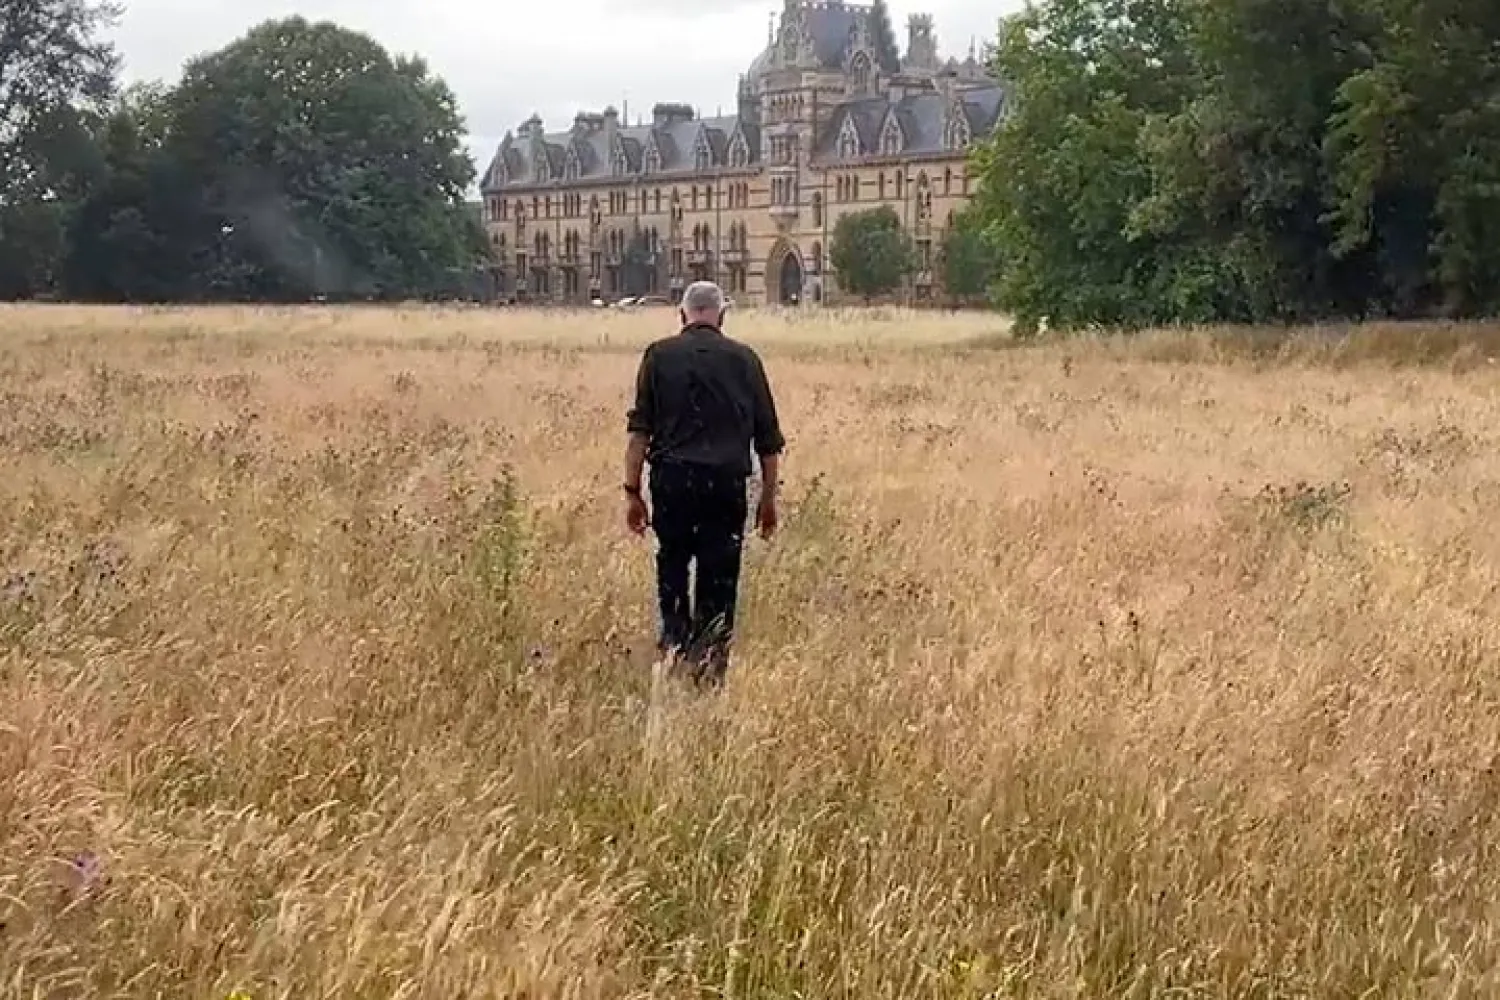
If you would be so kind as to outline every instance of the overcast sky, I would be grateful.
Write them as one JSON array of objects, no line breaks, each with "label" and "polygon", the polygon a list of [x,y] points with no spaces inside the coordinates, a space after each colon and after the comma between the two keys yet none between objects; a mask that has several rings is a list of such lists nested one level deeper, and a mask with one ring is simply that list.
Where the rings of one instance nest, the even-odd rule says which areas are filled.
[{"label": "overcast sky", "polygon": [[[299,14],[312,20],[327,19],[370,34],[392,52],[421,54],[455,91],[470,132],[470,148],[481,172],[502,136],[535,111],[543,116],[549,130],[566,128],[577,111],[629,104],[631,119],[659,101],[687,102],[708,114],[733,106],[737,77],[765,46],[770,16],[782,7],[780,0],[290,0],[128,0],[115,33],[129,80],[175,80],[185,60],[225,45],[263,19]],[[1000,15],[1019,6],[1018,0],[889,0],[903,50],[907,15],[920,11],[934,15],[941,54],[964,57],[972,39],[992,40]]]}]

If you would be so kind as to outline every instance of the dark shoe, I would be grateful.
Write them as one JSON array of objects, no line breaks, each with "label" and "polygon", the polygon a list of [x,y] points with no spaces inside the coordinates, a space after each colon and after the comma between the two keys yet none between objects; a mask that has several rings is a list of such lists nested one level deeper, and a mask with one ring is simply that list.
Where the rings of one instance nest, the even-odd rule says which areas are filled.
[{"label": "dark shoe", "polygon": [[717,691],[723,689],[729,666],[728,650],[718,645],[709,649],[705,654],[698,658],[694,678],[695,684],[701,688],[706,688]]},{"label": "dark shoe", "polygon": [[658,645],[658,663],[664,676],[676,680],[696,680],[699,669],[698,661],[691,649],[676,645],[663,643]]}]

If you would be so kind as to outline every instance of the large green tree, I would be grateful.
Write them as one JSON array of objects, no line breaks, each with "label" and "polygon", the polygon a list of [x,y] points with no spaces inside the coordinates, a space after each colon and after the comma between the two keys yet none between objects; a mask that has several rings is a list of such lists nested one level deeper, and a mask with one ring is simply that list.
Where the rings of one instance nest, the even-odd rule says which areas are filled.
[{"label": "large green tree", "polygon": [[1360,259],[1341,259],[1332,253],[1330,229],[1323,215],[1330,178],[1320,145],[1341,82],[1356,66],[1370,33],[1367,20],[1353,4],[1306,3],[1301,0],[1217,0],[1182,5],[1182,40],[1191,63],[1192,82],[1182,107],[1146,121],[1139,145],[1152,169],[1152,192],[1132,212],[1129,231],[1155,248],[1158,269],[1146,294],[1157,304],[1154,319],[1201,321],[1228,319],[1250,322],[1311,320],[1340,309],[1357,308],[1370,275]]},{"label": "large green tree", "polygon": [[453,286],[456,275],[466,275],[485,253],[483,234],[463,201],[475,171],[462,146],[463,123],[451,91],[417,59],[393,58],[367,35],[294,17],[264,23],[221,51],[191,62],[171,99],[163,148],[189,189],[198,192],[190,255],[196,264],[199,289],[212,296],[290,299],[423,296]]},{"label": "large green tree", "polygon": [[941,271],[944,288],[950,300],[956,303],[982,301],[987,297],[991,283],[997,278],[997,264],[994,251],[979,214],[968,207],[956,214],[943,239],[941,259]]},{"label": "large green tree", "polygon": [[882,207],[844,215],[836,222],[830,243],[829,258],[837,274],[838,283],[843,290],[868,299],[897,291],[912,269],[914,258],[912,241],[903,228],[899,217],[891,206]]},{"label": "large green tree", "polygon": [[99,116],[113,93],[117,59],[112,47],[99,36],[117,14],[115,6],[95,0],[5,0],[0,5],[0,298],[24,297],[53,292],[66,250],[65,236],[74,207],[101,168],[91,138]]},{"label": "large green tree", "polygon": [[1098,323],[1136,325],[1155,321],[1160,314],[1147,291],[1157,282],[1156,234],[1131,225],[1132,215],[1152,193],[1153,167],[1141,143],[1143,128],[1155,117],[1182,109],[1195,73],[1185,38],[1189,26],[1180,0],[1051,0],[1006,20],[993,58],[995,71],[1015,90],[1014,111],[992,139],[975,152],[975,164],[983,178],[976,203],[997,254],[996,302],[1014,315],[1019,330],[1033,329],[1043,321],[1064,329]]},{"label": "large green tree", "polygon": [[1357,67],[1340,85],[1325,145],[1335,181],[1336,200],[1329,214],[1338,228],[1337,250],[1343,254],[1373,252],[1379,264],[1381,303],[1393,312],[1438,311],[1461,316],[1500,312],[1500,7],[1491,0],[1364,0],[1370,22],[1378,26]]},{"label": "large green tree", "polygon": [[997,304],[1015,314],[1020,327],[1140,326],[1174,322],[1299,322],[1329,317],[1475,315],[1500,312],[1500,59],[1500,6],[1481,0],[1048,0],[1005,22],[993,69],[1014,89],[1014,112],[975,155],[983,180],[975,208],[998,255]]},{"label": "large green tree", "polygon": [[170,93],[159,86],[138,86],[129,90],[110,116],[103,123],[97,143],[104,171],[74,214],[69,233],[64,285],[70,297],[107,301],[170,301],[196,298],[196,263],[192,255],[199,224],[198,205],[183,169],[164,149]]}]

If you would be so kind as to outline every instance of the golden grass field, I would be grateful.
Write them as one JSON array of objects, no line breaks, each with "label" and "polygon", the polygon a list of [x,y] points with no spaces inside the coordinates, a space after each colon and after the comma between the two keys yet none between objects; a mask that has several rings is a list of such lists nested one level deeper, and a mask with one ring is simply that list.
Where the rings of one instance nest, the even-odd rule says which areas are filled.
[{"label": "golden grass field", "polygon": [[1489,362],[1497,330],[1380,328],[1296,336],[1183,333],[1014,347],[995,317],[744,313],[730,322],[766,358],[789,439],[783,533],[748,545],[739,655],[722,699],[652,688],[651,547],[619,524],[623,422],[639,347],[673,328],[671,312],[550,314],[480,310],[119,310],[0,308],[0,996],[7,998],[852,998],[1480,998],[1500,992],[1500,773],[1500,456],[1500,369]]}]

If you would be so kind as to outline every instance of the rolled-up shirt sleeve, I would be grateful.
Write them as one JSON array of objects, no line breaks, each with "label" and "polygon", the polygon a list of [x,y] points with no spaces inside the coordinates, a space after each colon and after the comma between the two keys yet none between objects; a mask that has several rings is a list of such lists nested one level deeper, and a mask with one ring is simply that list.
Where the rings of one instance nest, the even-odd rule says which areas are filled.
[{"label": "rolled-up shirt sleeve", "polygon": [[637,370],[634,402],[627,415],[627,432],[648,437],[653,435],[656,424],[656,401],[654,381],[654,352],[648,348],[643,354]]}]

